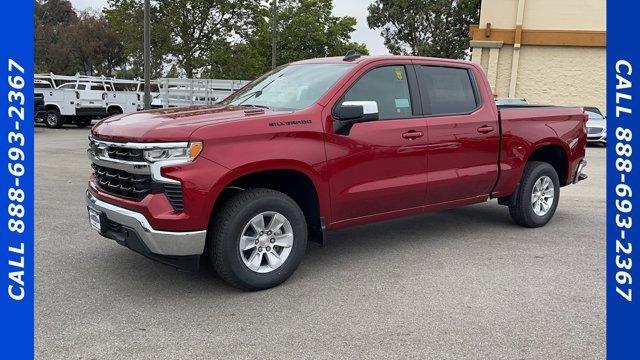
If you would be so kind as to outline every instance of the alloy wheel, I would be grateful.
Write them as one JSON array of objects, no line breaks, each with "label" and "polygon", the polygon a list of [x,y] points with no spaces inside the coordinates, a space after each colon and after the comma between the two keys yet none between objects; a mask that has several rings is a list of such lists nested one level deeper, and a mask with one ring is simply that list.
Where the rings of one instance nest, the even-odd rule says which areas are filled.
[{"label": "alloy wheel", "polygon": [[532,190],[531,201],[532,207],[535,214],[539,216],[544,216],[548,213],[552,206],[554,201],[555,193],[554,186],[552,180],[546,175],[539,178],[535,183]]},{"label": "alloy wheel", "polygon": [[251,270],[258,273],[268,273],[273,271],[282,266],[289,256],[291,252],[294,240],[294,236],[291,224],[287,218],[279,213],[271,211],[266,211],[254,216],[244,227],[240,237],[239,246],[239,252],[244,264]]}]

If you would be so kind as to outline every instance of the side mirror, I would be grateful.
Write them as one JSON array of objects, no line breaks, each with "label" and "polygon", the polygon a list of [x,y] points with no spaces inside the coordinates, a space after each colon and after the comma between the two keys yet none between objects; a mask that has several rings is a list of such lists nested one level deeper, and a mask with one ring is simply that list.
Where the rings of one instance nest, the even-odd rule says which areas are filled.
[{"label": "side mirror", "polygon": [[358,120],[366,121],[378,119],[378,105],[376,101],[344,101],[337,110],[336,118],[341,121]]},{"label": "side mirror", "polygon": [[340,121],[346,121],[360,119],[364,117],[364,107],[361,105],[348,105],[342,104],[337,110],[336,118]]},{"label": "side mirror", "polygon": [[334,121],[334,132],[343,135],[348,135],[349,132],[352,126],[357,123],[377,120],[379,117],[377,101],[344,101],[334,112],[334,118],[338,121]]}]

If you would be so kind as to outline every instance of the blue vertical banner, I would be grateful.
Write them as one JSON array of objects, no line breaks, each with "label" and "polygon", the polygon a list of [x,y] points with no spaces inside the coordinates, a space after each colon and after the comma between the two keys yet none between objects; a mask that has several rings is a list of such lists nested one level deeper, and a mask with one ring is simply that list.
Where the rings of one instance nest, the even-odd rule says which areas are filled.
[{"label": "blue vertical banner", "polygon": [[34,48],[33,1],[13,1],[3,3],[4,8],[0,13],[0,33],[4,42],[0,48],[0,239],[0,265],[1,273],[0,306],[2,317],[0,321],[1,332],[0,359],[32,359],[34,354],[34,139],[33,67],[34,61]]},{"label": "blue vertical banner", "polygon": [[607,156],[607,222],[606,259],[607,273],[606,277],[607,305],[607,359],[640,359],[640,238],[638,237],[640,224],[640,196],[640,96],[637,89],[640,85],[640,46],[634,35],[636,22],[640,19],[640,2],[634,1],[609,0],[607,4]]}]

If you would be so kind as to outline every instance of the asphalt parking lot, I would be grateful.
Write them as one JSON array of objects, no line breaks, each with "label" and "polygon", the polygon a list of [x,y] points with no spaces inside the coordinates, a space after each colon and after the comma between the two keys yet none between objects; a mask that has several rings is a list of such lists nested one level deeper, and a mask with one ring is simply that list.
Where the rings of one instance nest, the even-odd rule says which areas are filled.
[{"label": "asphalt parking lot", "polygon": [[92,232],[88,223],[84,199],[86,180],[91,170],[85,153],[88,129],[65,128],[60,130],[37,127],[36,136],[36,357],[42,359],[235,359],[256,358],[279,359],[310,358],[523,359],[601,359],[605,357],[605,148],[589,147],[587,153],[589,179],[579,185],[562,188],[560,205],[552,222],[542,229],[525,229],[512,224],[507,209],[493,202],[329,233],[327,248],[310,245],[302,265],[289,281],[276,288],[251,294],[229,287],[209,271],[197,273],[181,272],[151,261]]}]

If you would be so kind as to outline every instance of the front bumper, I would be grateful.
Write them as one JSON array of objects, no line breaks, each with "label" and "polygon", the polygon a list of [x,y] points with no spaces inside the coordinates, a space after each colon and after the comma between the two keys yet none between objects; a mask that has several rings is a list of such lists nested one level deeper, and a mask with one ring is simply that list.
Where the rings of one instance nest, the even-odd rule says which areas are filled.
[{"label": "front bumper", "polygon": [[606,143],[607,133],[606,128],[600,127],[588,127],[587,130],[587,142],[590,143]]},{"label": "front bumper", "polygon": [[108,203],[98,199],[87,190],[86,195],[86,202],[88,207],[98,212],[101,218],[101,235],[115,240],[120,244],[155,260],[182,268],[189,268],[185,262],[190,263],[203,254],[206,240],[206,230],[181,232],[158,231],[153,229],[143,214]]},{"label": "front bumper", "polygon": [[589,137],[587,138],[587,142],[590,143],[605,143],[606,145],[606,134],[605,136]]}]

